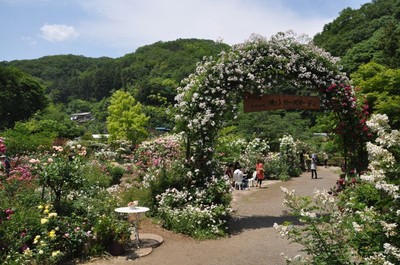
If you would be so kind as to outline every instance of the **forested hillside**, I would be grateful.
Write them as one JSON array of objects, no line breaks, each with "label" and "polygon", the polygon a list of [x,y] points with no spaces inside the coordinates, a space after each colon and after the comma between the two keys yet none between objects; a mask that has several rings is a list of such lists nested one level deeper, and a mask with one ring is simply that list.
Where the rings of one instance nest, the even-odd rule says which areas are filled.
[{"label": "forested hillside", "polygon": [[358,88],[360,95],[365,95],[371,112],[387,114],[391,122],[392,128],[400,128],[400,19],[400,0],[374,0],[369,3],[364,4],[360,9],[354,10],[350,8],[344,9],[334,21],[325,25],[323,31],[314,37],[314,43],[325,49],[335,56],[339,56],[345,72],[349,73],[354,85]]},{"label": "forested hillside", "polygon": [[83,56],[67,55],[46,56],[35,60],[20,60],[2,63],[7,66],[14,66],[42,80],[42,84],[46,87],[46,91],[54,103],[66,103],[76,99],[92,101],[98,101],[111,96],[112,91],[122,88],[127,88],[142,104],[153,103],[148,96],[152,94],[159,94],[171,102],[175,94],[175,89],[182,79],[194,71],[197,62],[204,56],[215,56],[223,50],[229,49],[228,45],[219,43],[209,40],[187,39],[180,39],[169,42],[159,42],[138,48],[135,52],[116,59],[104,57],[100,58],[88,58]]},{"label": "forested hillside", "polygon": [[339,16],[332,22],[325,25],[322,32],[318,34],[314,37],[315,44],[325,49],[335,56],[341,57],[344,68],[344,70],[350,73],[356,71],[361,64],[370,62],[372,60],[378,63],[394,68],[400,67],[400,0],[374,0],[369,3],[364,4],[360,9],[354,9],[348,8],[341,11]]}]

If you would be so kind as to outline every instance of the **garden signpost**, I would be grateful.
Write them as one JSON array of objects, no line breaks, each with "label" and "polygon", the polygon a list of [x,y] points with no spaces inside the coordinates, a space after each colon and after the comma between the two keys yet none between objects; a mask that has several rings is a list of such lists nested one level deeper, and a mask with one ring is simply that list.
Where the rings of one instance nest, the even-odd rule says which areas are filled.
[{"label": "garden signpost", "polygon": [[286,95],[271,94],[263,95],[256,95],[249,93],[245,93],[244,98],[244,112],[254,112],[270,110],[283,109],[295,109],[316,110],[320,110],[320,98],[317,96],[308,96]]}]

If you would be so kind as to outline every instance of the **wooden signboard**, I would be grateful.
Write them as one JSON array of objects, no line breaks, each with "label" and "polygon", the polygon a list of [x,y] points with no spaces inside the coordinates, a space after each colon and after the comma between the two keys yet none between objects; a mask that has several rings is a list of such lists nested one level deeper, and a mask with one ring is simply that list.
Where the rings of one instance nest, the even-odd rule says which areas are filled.
[{"label": "wooden signboard", "polygon": [[255,95],[247,93],[244,98],[244,112],[253,112],[269,110],[286,109],[292,109],[315,110],[320,110],[320,100],[318,96],[306,96],[284,95],[278,95],[274,94],[264,95]]}]

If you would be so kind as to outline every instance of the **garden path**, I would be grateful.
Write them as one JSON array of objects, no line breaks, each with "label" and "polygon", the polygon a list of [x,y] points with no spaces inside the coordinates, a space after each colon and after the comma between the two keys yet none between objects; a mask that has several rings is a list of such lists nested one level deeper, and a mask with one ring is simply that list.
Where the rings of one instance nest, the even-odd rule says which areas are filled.
[{"label": "garden path", "polygon": [[334,186],[338,177],[338,168],[330,168],[318,167],[318,179],[311,179],[311,173],[306,172],[299,177],[286,182],[282,182],[274,180],[263,181],[263,188],[259,189],[253,187],[246,191],[234,191],[232,205],[234,211],[233,220],[229,223],[230,237],[214,240],[198,241],[188,237],[168,231],[152,224],[148,219],[143,220],[140,226],[141,233],[151,233],[159,235],[164,238],[163,244],[154,250],[150,255],[133,260],[126,259],[126,257],[113,257],[105,259],[94,260],[84,265],[129,265],[133,264],[142,265],[238,265],[251,264],[282,265],[286,264],[281,254],[282,252],[291,257],[299,253],[301,246],[296,244],[289,244],[288,240],[280,237],[273,227],[274,222],[280,224],[284,221],[293,219],[289,215],[286,207],[282,205],[284,195],[280,188],[282,186],[290,190],[295,189],[298,195],[312,195],[315,189],[329,189]]}]

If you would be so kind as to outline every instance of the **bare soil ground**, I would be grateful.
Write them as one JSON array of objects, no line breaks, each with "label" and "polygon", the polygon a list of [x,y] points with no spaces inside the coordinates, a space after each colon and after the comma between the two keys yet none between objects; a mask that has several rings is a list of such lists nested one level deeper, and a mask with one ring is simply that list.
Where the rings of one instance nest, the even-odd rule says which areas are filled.
[{"label": "bare soil ground", "polygon": [[291,190],[295,189],[299,195],[312,195],[315,189],[331,189],[338,179],[337,168],[330,168],[318,167],[318,179],[311,179],[311,173],[305,172],[299,177],[286,182],[282,182],[275,180],[264,180],[262,189],[254,187],[243,191],[234,190],[233,195],[232,207],[234,211],[233,217],[228,226],[230,233],[228,237],[215,240],[198,241],[186,236],[168,231],[153,223],[148,219],[143,219],[140,224],[140,233],[155,234],[163,237],[164,242],[147,256],[130,260],[127,256],[98,258],[83,265],[129,265],[133,264],[146,265],[238,265],[256,264],[281,265],[286,264],[281,254],[284,253],[290,257],[300,253],[301,246],[296,244],[290,244],[287,239],[280,237],[273,227],[274,223],[282,224],[284,221],[293,220],[286,207],[282,205],[283,197],[280,187],[285,187]]}]

